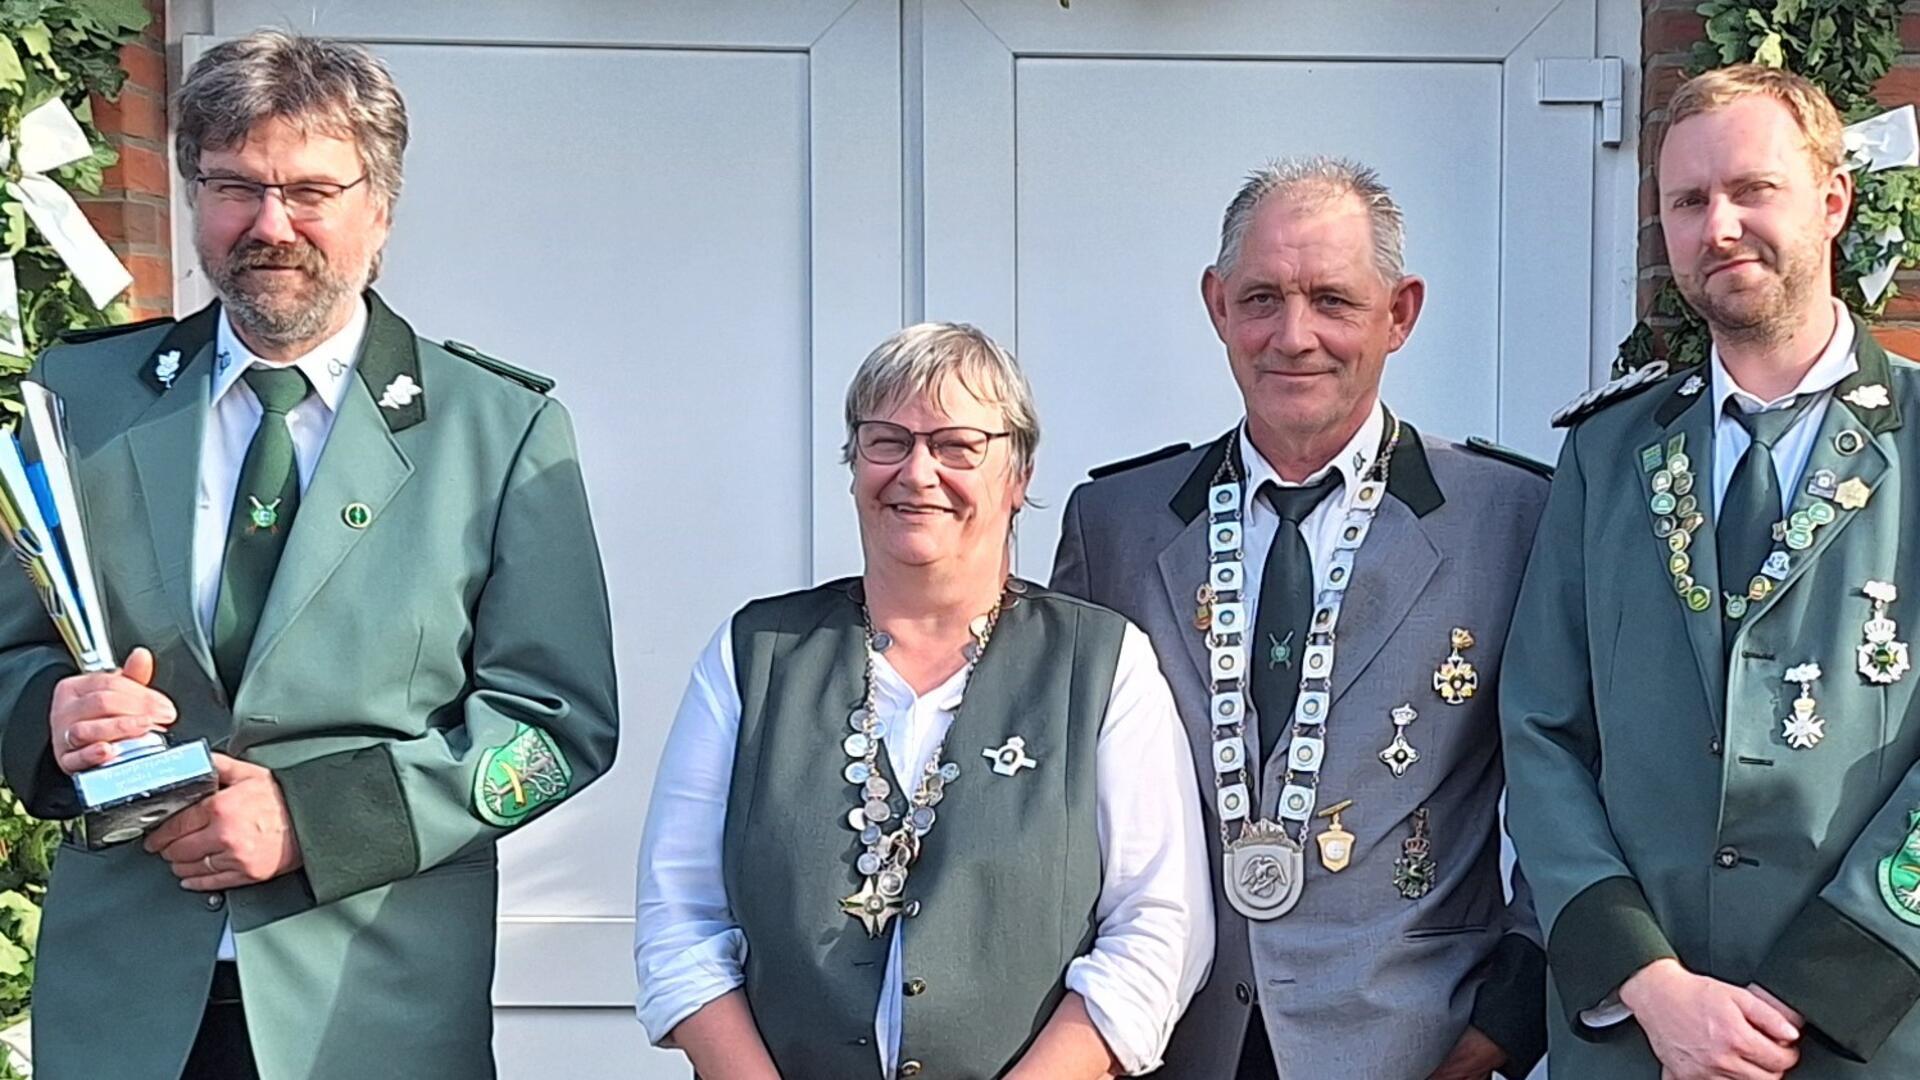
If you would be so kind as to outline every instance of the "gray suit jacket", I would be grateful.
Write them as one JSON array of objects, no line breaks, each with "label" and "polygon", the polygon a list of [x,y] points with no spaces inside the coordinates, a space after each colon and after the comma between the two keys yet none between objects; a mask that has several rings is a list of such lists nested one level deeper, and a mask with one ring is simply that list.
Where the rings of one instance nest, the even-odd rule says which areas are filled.
[{"label": "gray suit jacket", "polygon": [[[1408,426],[1392,459],[1388,494],[1354,566],[1355,579],[1340,621],[1320,805],[1354,799],[1342,822],[1356,837],[1351,865],[1335,876],[1311,849],[1300,906],[1280,919],[1252,924],[1232,911],[1220,890],[1218,839],[1213,845],[1217,944],[1211,977],[1175,1030],[1160,1074],[1180,1080],[1232,1080],[1253,1005],[1259,1005],[1283,1080],[1423,1080],[1471,1023],[1491,1035],[1512,1057],[1508,1075],[1524,1077],[1544,1050],[1544,958],[1523,882],[1509,907],[1501,884],[1498,806],[1504,783],[1496,710],[1499,664],[1518,585],[1548,486],[1540,475],[1441,440],[1424,440]],[[1221,461],[1238,443],[1233,432],[1207,446],[1149,460],[1079,486],[1068,503],[1051,587],[1114,608],[1151,636],[1191,738],[1211,837],[1218,837],[1206,651],[1191,622],[1207,559],[1205,494]],[[1402,898],[1392,878],[1414,810],[1429,810],[1437,881],[1418,902]],[[1478,643],[1465,654],[1481,675],[1478,693],[1461,706],[1448,706],[1431,686],[1454,627],[1471,629]],[[1397,780],[1376,756],[1394,735],[1389,711],[1405,702],[1420,714],[1407,733],[1421,760]],[[1284,771],[1284,738],[1259,781],[1260,806],[1271,817]]]}]

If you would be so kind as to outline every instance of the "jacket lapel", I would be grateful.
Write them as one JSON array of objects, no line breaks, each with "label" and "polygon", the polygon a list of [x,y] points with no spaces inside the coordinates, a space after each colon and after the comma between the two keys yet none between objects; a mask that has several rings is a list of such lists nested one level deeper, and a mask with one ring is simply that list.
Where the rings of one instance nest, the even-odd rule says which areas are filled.
[{"label": "jacket lapel", "polygon": [[[367,337],[356,365],[359,377],[349,385],[287,542],[265,606],[241,686],[265,659],[363,537],[379,528],[382,514],[414,471],[412,464],[394,440],[395,432],[425,421],[427,402],[412,329],[370,293],[371,308]],[[376,401],[402,375],[423,391],[403,406],[384,408]],[[344,513],[350,506],[367,510],[359,525],[349,524]]]},{"label": "jacket lapel", "polygon": [[[1792,500],[1789,515],[1805,514],[1817,505],[1826,507],[1835,515],[1830,523],[1813,528],[1813,545],[1800,552],[1788,552],[1789,570],[1770,594],[1751,609],[1742,624],[1752,624],[1778,601],[1778,597],[1803,577],[1806,570],[1860,514],[1887,475],[1892,462],[1891,452],[1880,437],[1899,428],[1902,420],[1891,387],[1887,355],[1868,330],[1856,321],[1856,372],[1835,387]],[[1816,479],[1824,476],[1835,485],[1825,496],[1816,493]],[[1843,484],[1849,488],[1843,498],[1836,489]]]},{"label": "jacket lapel", "polygon": [[159,395],[127,432],[126,440],[148,518],[149,535],[165,595],[185,643],[211,683],[218,685],[208,644],[201,625],[192,589],[192,553],[202,445],[211,394],[213,341],[217,309],[210,307],[176,325],[155,351],[156,357],[175,350],[184,358],[169,387],[152,378],[153,364],[143,365],[144,377]]},{"label": "jacket lapel", "polygon": [[1336,631],[1337,637],[1331,697],[1336,704],[1399,628],[1440,565],[1440,554],[1419,520],[1445,502],[1431,470],[1418,431],[1404,423],[1388,468],[1388,498],[1381,501],[1375,520],[1355,560],[1354,583],[1347,593]]},{"label": "jacket lapel", "polygon": [[[1635,464],[1640,494],[1640,513],[1646,524],[1648,557],[1657,561],[1661,579],[1672,583],[1661,603],[1677,603],[1713,714],[1713,729],[1721,728],[1725,706],[1725,664],[1722,648],[1722,601],[1715,537],[1716,520],[1713,507],[1714,421],[1710,394],[1689,379],[1681,382],[1653,413],[1658,427],[1639,451]],[[1685,453],[1694,485],[1686,495],[1675,495],[1676,501],[1690,496],[1696,501],[1697,527],[1689,532],[1681,527],[1687,518],[1677,513],[1661,515],[1653,507],[1657,475],[1672,476],[1671,464],[1675,453]],[[1702,589],[1709,602],[1697,612],[1688,602],[1688,592]],[[1662,516],[1674,517],[1675,531],[1663,537],[1656,529]],[[1689,537],[1678,552],[1672,536],[1684,533]],[[1691,395],[1680,391],[1695,386]],[[1684,565],[1674,556],[1684,555]]]},{"label": "jacket lapel", "polygon": [[1211,685],[1210,658],[1200,632],[1191,629],[1199,588],[1205,579],[1209,560],[1207,537],[1209,517],[1206,511],[1207,493],[1222,464],[1237,445],[1237,427],[1211,444],[1191,474],[1168,505],[1186,525],[1157,556],[1157,564],[1170,605],[1174,624],[1181,629],[1180,637],[1187,655],[1204,681]]}]

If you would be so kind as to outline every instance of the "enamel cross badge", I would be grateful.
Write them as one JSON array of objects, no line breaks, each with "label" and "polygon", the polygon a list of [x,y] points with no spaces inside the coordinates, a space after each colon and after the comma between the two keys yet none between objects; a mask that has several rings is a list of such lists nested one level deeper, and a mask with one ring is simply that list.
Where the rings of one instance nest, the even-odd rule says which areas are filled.
[{"label": "enamel cross badge", "polygon": [[1788,669],[1783,676],[1786,682],[1800,684],[1800,694],[1794,701],[1792,714],[1783,719],[1783,736],[1791,748],[1802,750],[1814,748],[1824,737],[1825,718],[1816,714],[1817,704],[1812,695],[1812,686],[1822,674],[1819,664],[1810,662]]},{"label": "enamel cross badge", "polygon": [[1873,602],[1873,615],[1863,626],[1865,641],[1857,648],[1858,670],[1869,682],[1879,685],[1887,685],[1897,682],[1910,668],[1908,643],[1897,640],[1898,630],[1896,623],[1886,615],[1887,606],[1897,598],[1897,588],[1890,582],[1870,581],[1863,586],[1863,591]]}]

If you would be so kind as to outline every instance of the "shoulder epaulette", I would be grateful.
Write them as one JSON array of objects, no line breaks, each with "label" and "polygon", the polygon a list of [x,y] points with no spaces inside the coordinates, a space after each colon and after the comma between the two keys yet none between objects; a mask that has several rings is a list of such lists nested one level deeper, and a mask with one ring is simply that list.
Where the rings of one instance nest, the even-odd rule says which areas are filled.
[{"label": "shoulder epaulette", "polygon": [[138,322],[99,327],[71,329],[60,332],[58,336],[61,342],[69,344],[79,344],[106,339],[162,325],[172,325],[176,320],[171,317],[158,317]]},{"label": "shoulder epaulette", "polygon": [[541,394],[548,394],[557,385],[553,379],[521,368],[489,355],[468,344],[453,340],[447,340],[442,344],[447,350],[495,374],[508,379]]},{"label": "shoulder epaulette", "polygon": [[1180,442],[1140,455],[1100,466],[1089,470],[1089,478],[1097,480],[1175,456],[1191,449],[1190,443]]},{"label": "shoulder epaulette", "polygon": [[1477,435],[1467,439],[1465,445],[1468,450],[1521,468],[1550,480],[1554,472],[1554,466]]},{"label": "shoulder epaulette", "polygon": [[1665,360],[1656,360],[1625,375],[1586,392],[1553,414],[1551,424],[1555,427],[1569,427],[1607,405],[1631,396],[1653,385],[1668,375],[1669,366]]}]

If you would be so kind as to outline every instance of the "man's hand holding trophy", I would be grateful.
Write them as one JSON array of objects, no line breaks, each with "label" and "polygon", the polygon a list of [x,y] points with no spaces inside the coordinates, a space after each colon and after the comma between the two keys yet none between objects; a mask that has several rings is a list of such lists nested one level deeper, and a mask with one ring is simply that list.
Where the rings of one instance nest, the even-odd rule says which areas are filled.
[{"label": "man's hand holding trophy", "polygon": [[84,507],[69,457],[59,399],[31,381],[20,384],[25,415],[12,430],[0,428],[0,529],[33,582],[80,673],[59,683],[48,721],[55,761],[74,781],[83,810],[78,831],[85,845],[96,849],[136,839],[217,788],[215,768],[205,739],[171,747],[163,733],[178,717],[169,698],[148,686],[154,671],[154,656],[144,648],[134,649],[121,667],[109,642],[106,614],[84,525]]}]

